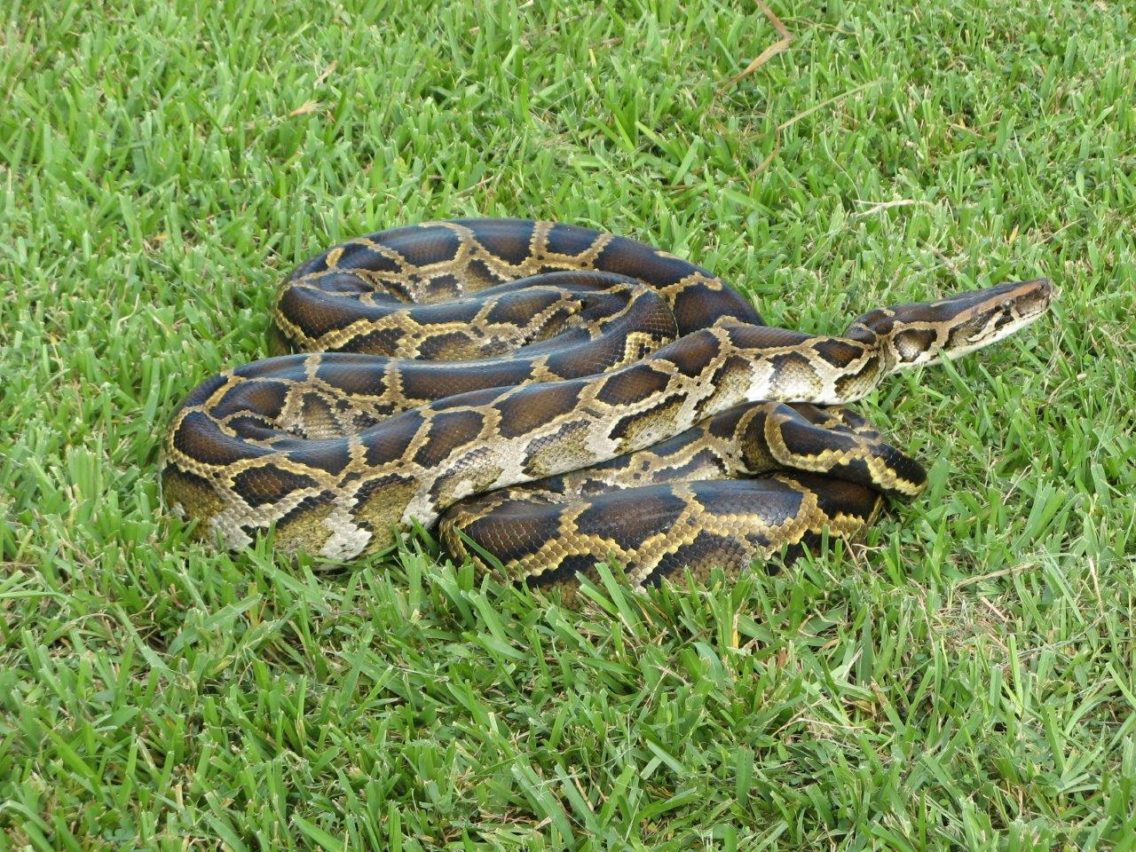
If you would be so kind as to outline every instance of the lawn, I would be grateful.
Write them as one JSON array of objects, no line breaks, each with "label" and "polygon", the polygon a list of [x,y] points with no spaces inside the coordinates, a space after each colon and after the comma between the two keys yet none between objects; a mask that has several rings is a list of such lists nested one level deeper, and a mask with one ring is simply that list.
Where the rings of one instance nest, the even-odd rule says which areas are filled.
[{"label": "lawn", "polygon": [[[0,13],[0,379],[0,848],[740,848],[1136,848],[1136,441],[1136,11],[1123,1],[773,2],[793,42],[747,75],[732,79],[781,36],[751,0],[472,3],[17,0]],[[868,308],[1046,274],[1062,291],[1053,313],[1011,340],[948,366],[898,376],[858,408],[930,469],[928,493],[888,511],[863,545],[835,548],[771,577],[759,572],[635,596],[607,577],[576,606],[484,581],[416,537],[394,556],[328,575],[257,550],[237,556],[214,554],[161,512],[156,479],[160,435],[180,399],[207,375],[267,354],[268,305],[283,273],[336,240],[406,222],[466,215],[545,217],[634,235],[710,267],[752,296],[770,324],[835,334]]]}]

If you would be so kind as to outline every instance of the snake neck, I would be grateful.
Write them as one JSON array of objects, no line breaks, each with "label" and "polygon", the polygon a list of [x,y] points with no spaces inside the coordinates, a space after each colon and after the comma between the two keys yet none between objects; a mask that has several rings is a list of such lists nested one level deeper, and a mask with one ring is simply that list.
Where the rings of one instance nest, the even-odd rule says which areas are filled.
[{"label": "snake neck", "polygon": [[[895,367],[894,353],[886,340],[866,329],[854,329],[845,336],[817,336],[784,329],[735,323],[698,333],[714,335],[716,367],[711,371],[707,395],[700,412],[706,417],[740,402],[806,402],[824,405],[835,405],[859,399],[876,387]],[[686,357],[683,349],[689,345],[693,335],[656,352],[655,357],[664,365],[676,355]]]}]

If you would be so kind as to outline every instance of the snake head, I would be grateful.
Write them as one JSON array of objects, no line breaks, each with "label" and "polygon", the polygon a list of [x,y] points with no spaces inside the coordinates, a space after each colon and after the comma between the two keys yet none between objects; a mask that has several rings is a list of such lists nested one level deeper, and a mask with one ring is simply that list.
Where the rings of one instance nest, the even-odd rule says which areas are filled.
[{"label": "snake head", "polygon": [[884,357],[889,369],[903,369],[955,358],[998,341],[1031,323],[1046,311],[1057,293],[1049,279],[1042,278],[963,293],[934,302],[908,304],[874,311],[859,318],[850,330],[850,337],[863,340],[874,339],[886,352]]},{"label": "snake head", "polygon": [[945,322],[949,328],[947,339],[940,354],[941,358],[954,358],[988,345],[1004,338],[1031,323],[1047,310],[1057,292],[1048,279],[1037,279],[1029,281],[1004,284],[996,287],[964,294],[936,303],[953,317]]}]

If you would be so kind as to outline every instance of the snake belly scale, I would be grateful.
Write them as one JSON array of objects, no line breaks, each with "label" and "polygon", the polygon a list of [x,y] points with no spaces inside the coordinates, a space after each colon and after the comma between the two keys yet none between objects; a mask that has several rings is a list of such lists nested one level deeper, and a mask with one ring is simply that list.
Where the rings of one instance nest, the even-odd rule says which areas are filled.
[{"label": "snake belly scale", "polygon": [[439,526],[442,542],[453,555],[503,567],[510,578],[531,584],[570,583],[600,560],[617,560],[635,584],[653,584],[677,570],[741,569],[778,551],[808,546],[825,534],[852,538],[872,523],[883,495],[913,496],[923,487],[924,471],[843,404],[861,398],[895,370],[956,356],[1001,339],[1044,313],[1055,291],[1046,279],[1007,284],[931,302],[879,309],[859,317],[843,336],[819,336],[766,326],[748,302],[706,269],[639,242],[574,226],[521,220],[456,220],[394,229],[343,243],[300,266],[283,284],[275,308],[276,347],[289,352],[211,378],[194,389],[175,415],[165,441],[162,481],[164,502],[226,548],[238,549],[273,528],[276,549],[342,562],[389,547],[412,522]]}]

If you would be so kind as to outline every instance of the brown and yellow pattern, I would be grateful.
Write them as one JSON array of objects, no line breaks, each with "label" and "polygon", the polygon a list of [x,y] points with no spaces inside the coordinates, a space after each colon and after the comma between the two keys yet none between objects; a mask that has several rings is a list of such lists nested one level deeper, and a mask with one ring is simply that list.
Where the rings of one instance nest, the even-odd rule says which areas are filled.
[{"label": "brown and yellow pattern", "polygon": [[1045,312],[1054,291],[1045,279],[1009,284],[933,302],[876,310],[859,318],[842,337],[826,337],[767,327],[749,304],[709,271],[636,241],[572,226],[516,220],[437,222],[386,231],[337,246],[298,268],[281,288],[275,311],[278,347],[295,353],[259,361],[208,380],[191,393],[169,426],[162,477],[165,502],[228,548],[241,548],[274,527],[276,547],[344,562],[388,546],[412,521],[439,525],[443,542],[456,557],[490,555],[515,578],[534,585],[569,582],[600,560],[616,559],[638,584],[652,584],[678,569],[742,568],[777,551],[807,546],[825,534],[851,538],[872,522],[884,494],[911,496],[923,487],[923,469],[840,404],[861,398],[893,371],[962,354],[1006,336]]}]

